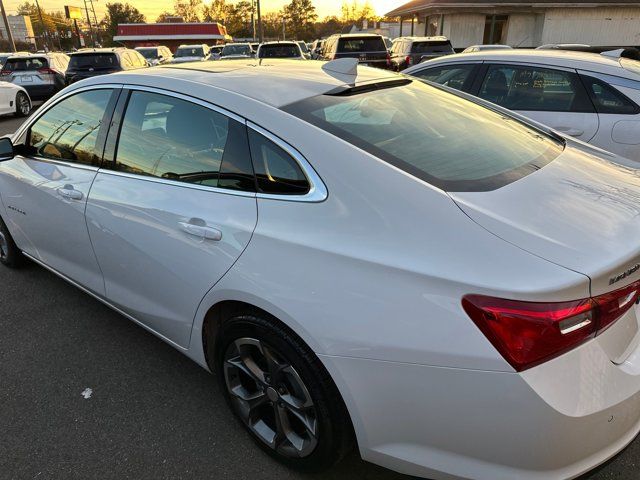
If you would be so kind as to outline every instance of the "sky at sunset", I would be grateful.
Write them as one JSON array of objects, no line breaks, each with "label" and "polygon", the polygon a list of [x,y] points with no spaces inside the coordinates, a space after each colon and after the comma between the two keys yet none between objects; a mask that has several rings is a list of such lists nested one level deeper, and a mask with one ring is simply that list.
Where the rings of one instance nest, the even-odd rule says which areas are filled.
[{"label": "sky at sunset", "polygon": [[[147,21],[153,22],[160,13],[164,11],[171,11],[173,6],[173,0],[128,0],[128,3],[136,7],[147,17]],[[339,15],[342,0],[312,0],[320,17],[331,15]],[[41,8],[48,11],[63,10],[64,5],[72,5],[80,7],[84,5],[83,0],[39,0]],[[377,15],[382,15],[409,0],[370,0],[370,3],[376,11]],[[262,10],[266,11],[279,10],[284,5],[289,2],[285,0],[261,0]],[[126,0],[94,0],[94,5],[99,19],[103,15],[106,3],[121,1],[123,4]],[[17,6],[24,2],[21,0],[4,0],[4,4],[6,9],[9,14],[15,13]],[[228,4],[237,2],[228,0]],[[212,0],[204,0],[206,4]],[[360,4],[364,3],[364,0],[359,0]]]}]

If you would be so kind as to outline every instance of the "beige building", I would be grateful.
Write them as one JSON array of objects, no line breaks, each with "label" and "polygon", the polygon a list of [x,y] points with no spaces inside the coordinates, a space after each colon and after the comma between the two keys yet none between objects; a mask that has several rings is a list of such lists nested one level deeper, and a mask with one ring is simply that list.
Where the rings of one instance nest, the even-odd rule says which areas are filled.
[{"label": "beige building", "polygon": [[[31,20],[29,16],[13,15],[9,15],[7,18],[15,42],[22,42],[35,43],[35,36],[32,25]],[[8,39],[5,27],[4,22],[0,21],[0,36],[4,39]]]},{"label": "beige building", "polygon": [[566,1],[534,1],[505,0],[489,1],[451,0],[413,0],[388,13],[388,17],[400,17],[402,21],[402,35],[446,35],[457,50],[471,45],[499,43],[519,47],[534,47],[551,43],[577,43],[595,46],[640,46],[640,1],[596,1],[588,2]]}]

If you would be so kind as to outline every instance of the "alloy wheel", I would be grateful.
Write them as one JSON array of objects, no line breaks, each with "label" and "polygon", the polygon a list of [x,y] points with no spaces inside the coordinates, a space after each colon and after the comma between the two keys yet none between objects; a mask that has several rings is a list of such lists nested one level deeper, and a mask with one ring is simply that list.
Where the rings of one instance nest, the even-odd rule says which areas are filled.
[{"label": "alloy wheel", "polygon": [[20,113],[24,116],[28,115],[30,112],[30,103],[28,99],[25,95],[19,95],[18,100],[18,107],[20,111]]},{"label": "alloy wheel", "polygon": [[225,353],[224,362],[225,383],[235,409],[248,428],[263,442],[278,453],[290,458],[302,458],[312,454],[318,442],[318,425],[316,408],[307,388],[302,379],[290,363],[272,347],[254,338],[239,338],[230,344]]}]

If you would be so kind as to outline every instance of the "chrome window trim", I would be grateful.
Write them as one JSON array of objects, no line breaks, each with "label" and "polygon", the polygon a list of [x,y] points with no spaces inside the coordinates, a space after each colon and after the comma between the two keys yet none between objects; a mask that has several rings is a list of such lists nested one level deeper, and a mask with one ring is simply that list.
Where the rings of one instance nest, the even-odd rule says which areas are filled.
[{"label": "chrome window trim", "polygon": [[504,60],[486,59],[482,62],[490,67],[499,65],[512,66],[526,67],[533,68],[540,68],[550,70],[556,70],[571,73],[577,73],[576,68],[562,66],[551,64],[539,63],[530,61]]},{"label": "chrome window trim", "polygon": [[35,115],[29,118],[12,136],[12,140],[18,139],[36,122],[47,112],[61,101],[73,95],[86,91],[108,89],[117,90],[123,88],[123,84],[116,84],[107,83],[103,84],[97,84],[73,89],[69,91],[62,91],[61,93],[54,96],[43,104],[37,111]]},{"label": "chrome window trim", "polygon": [[256,198],[263,199],[286,201],[315,203],[322,202],[328,198],[328,192],[324,183],[317,173],[300,152],[290,145],[278,137],[267,130],[247,120],[247,127],[256,132],[262,135],[280,147],[296,161],[302,170],[310,185],[310,189],[306,194],[300,195],[273,194],[257,193]]},{"label": "chrome window trim", "polygon": [[252,198],[256,198],[256,192],[251,192],[238,190],[226,189],[221,188],[195,184],[195,183],[184,182],[156,177],[134,174],[101,168],[98,170],[98,174],[114,176],[156,183],[173,186],[222,194],[245,197]]},{"label": "chrome window trim", "polygon": [[188,102],[193,103],[216,112],[232,119],[242,124],[246,124],[246,119],[243,117],[237,114],[212,103],[199,99],[199,98],[187,95],[171,90],[164,89],[133,84],[127,84],[122,86],[123,90],[137,91],[141,91],[158,94],[180,99]]}]

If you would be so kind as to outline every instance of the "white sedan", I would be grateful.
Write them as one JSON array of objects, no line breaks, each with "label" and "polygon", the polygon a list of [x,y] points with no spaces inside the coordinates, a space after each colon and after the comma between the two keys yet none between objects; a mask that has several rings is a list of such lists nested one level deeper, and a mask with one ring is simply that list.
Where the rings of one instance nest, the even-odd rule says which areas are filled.
[{"label": "white sedan", "polygon": [[[327,63],[272,60],[232,66],[217,61],[131,71],[91,78],[60,91],[10,138],[0,139],[0,262],[16,268],[27,258],[44,266],[167,342],[205,368],[216,373],[223,395],[247,432],[273,457],[296,468],[317,470],[330,467],[356,445],[363,459],[404,473],[436,479],[527,480],[573,478],[602,463],[626,446],[640,431],[640,177],[628,161],[429,84],[343,59]],[[55,313],[42,326],[53,328]]]},{"label": "white sedan", "polygon": [[552,50],[503,49],[454,55],[432,60],[405,70],[406,74],[461,90],[516,112],[561,132],[596,146],[636,161],[640,161],[640,62],[618,56],[621,51],[598,54],[572,51]]},{"label": "white sedan", "polygon": [[0,81],[0,115],[13,114],[20,117],[29,115],[32,108],[31,100],[26,90],[22,87],[6,81]]}]

